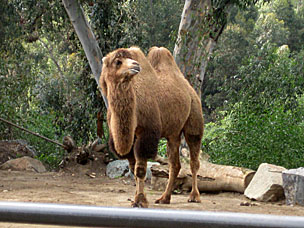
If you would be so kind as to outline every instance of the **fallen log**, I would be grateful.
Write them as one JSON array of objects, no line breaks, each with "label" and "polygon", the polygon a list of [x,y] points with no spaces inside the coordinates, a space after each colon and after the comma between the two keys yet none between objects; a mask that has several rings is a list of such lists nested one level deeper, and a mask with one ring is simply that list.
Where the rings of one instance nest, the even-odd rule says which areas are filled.
[{"label": "fallen log", "polygon": [[[229,191],[243,193],[255,174],[255,171],[246,168],[213,164],[207,161],[201,161],[201,165],[200,169],[198,173],[198,187],[200,192],[210,192]],[[155,165],[151,167],[152,175],[152,186],[153,190],[163,190],[166,186],[167,180],[169,176],[169,170],[168,165]],[[184,191],[190,191],[192,184],[192,178],[191,171],[188,164],[182,164],[182,168],[178,176],[175,184],[175,188]]]}]

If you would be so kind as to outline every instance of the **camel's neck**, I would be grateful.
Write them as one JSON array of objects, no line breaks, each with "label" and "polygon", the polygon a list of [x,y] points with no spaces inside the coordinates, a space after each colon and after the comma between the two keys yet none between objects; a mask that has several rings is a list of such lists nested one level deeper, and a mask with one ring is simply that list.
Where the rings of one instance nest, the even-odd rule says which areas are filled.
[{"label": "camel's neck", "polygon": [[135,94],[132,85],[125,83],[119,83],[109,87],[109,95],[108,93],[109,104],[111,107],[113,112],[114,111],[120,113],[121,110],[135,108]]},{"label": "camel's neck", "polygon": [[132,147],[133,143],[136,124],[136,118],[135,114],[136,110],[136,99],[135,94],[133,88],[131,84],[123,83],[119,83],[115,85],[109,86],[108,96],[109,104],[109,109],[111,113],[110,121],[109,125],[111,133],[113,137],[114,142],[114,146],[118,154],[125,155],[129,153]]}]

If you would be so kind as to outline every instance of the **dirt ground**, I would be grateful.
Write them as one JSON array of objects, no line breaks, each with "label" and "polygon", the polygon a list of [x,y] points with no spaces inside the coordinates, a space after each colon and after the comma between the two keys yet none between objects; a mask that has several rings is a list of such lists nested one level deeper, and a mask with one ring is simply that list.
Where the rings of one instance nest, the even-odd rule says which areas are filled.
[{"label": "dirt ground", "polygon": [[[135,185],[133,181],[125,178],[121,178],[112,180],[107,177],[101,172],[93,176],[88,173],[60,172],[35,173],[33,172],[7,171],[0,171],[0,201],[12,201],[35,202],[69,204],[77,204],[103,206],[118,207],[129,207],[135,191]],[[153,203],[161,194],[161,192],[153,191],[147,182],[146,189],[147,196],[150,203],[150,208],[185,210],[220,211],[283,215],[304,216],[304,212],[303,207],[297,206],[286,206],[284,201],[273,203],[264,203],[251,201],[245,198],[242,194],[234,193],[201,194],[202,203],[198,204],[194,203],[187,203],[188,193],[178,194],[173,195],[171,201],[171,205],[158,205]],[[5,223],[0,223],[0,227],[19,227],[53,227],[55,226],[32,225]]]},{"label": "dirt ground", "polygon": [[[86,165],[80,165],[75,162],[75,159],[70,160],[60,172],[50,172],[42,173],[19,171],[0,170],[0,201],[38,202],[43,203],[74,204],[91,205],[109,207],[130,207],[132,201],[135,193],[135,185],[134,181],[128,178],[109,179],[105,174],[106,167],[104,153],[96,153],[93,161],[88,162]],[[266,214],[300,216],[304,216],[304,212],[303,207],[297,206],[286,206],[284,201],[273,203],[267,203],[251,201],[247,199],[244,195],[237,193],[225,192],[214,194],[201,193],[201,198],[202,202],[198,204],[187,202],[189,193],[176,194],[172,195],[171,201],[171,205],[164,205],[154,204],[154,201],[160,197],[162,192],[153,190],[150,184],[146,182],[146,193],[150,204],[149,207],[154,208],[180,210],[217,211],[234,212]],[[0,164],[12,158],[22,155],[28,155],[28,148],[18,142],[0,142]],[[0,227],[7,228],[50,228],[55,226],[6,223],[0,223]]]}]

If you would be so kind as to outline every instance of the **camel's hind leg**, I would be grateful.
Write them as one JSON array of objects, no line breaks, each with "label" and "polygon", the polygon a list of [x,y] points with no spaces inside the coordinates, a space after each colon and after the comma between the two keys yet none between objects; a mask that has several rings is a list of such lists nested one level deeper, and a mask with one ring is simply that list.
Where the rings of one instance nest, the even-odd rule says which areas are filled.
[{"label": "camel's hind leg", "polygon": [[179,156],[179,155],[180,136],[176,137],[172,137],[168,139],[167,148],[167,152],[169,160],[169,178],[165,192],[162,195],[159,199],[155,201],[155,203],[168,204],[170,203],[171,198],[171,194],[173,190],[175,181],[177,177],[181,167]]},{"label": "camel's hind leg", "polygon": [[197,173],[199,169],[200,165],[199,158],[199,154],[201,145],[201,141],[203,134],[204,126],[203,115],[201,109],[201,105],[198,99],[194,100],[191,107],[191,111],[188,119],[185,125],[183,130],[187,144],[188,144],[190,151],[190,166],[192,174],[192,189],[188,202],[201,202],[200,199],[200,194],[198,190],[197,183]]},{"label": "camel's hind leg", "polygon": [[192,190],[189,197],[188,202],[195,202],[199,203],[201,202],[200,198],[200,194],[197,185],[197,173],[199,169],[200,165],[199,159],[199,155],[201,142],[201,137],[198,135],[191,135],[185,134],[185,138],[189,147],[190,151],[190,166],[192,174]]}]

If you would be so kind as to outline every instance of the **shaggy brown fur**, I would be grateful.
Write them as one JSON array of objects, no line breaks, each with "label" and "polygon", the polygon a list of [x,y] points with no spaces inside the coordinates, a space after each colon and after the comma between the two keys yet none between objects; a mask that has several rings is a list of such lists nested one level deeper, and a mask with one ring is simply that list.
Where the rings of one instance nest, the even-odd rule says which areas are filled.
[{"label": "shaggy brown fur", "polygon": [[181,134],[184,133],[187,142],[190,148],[191,160],[191,168],[193,176],[193,186],[189,201],[192,202],[200,202],[197,186],[197,171],[199,167],[198,157],[203,130],[203,120],[200,100],[193,89],[185,79],[179,70],[170,52],[164,48],[152,48],[149,53],[148,58],[146,58],[139,48],[133,47],[128,49],[119,49],[108,54],[103,60],[103,67],[100,79],[100,84],[107,97],[109,104],[107,119],[110,131],[110,147],[119,157],[128,159],[130,166],[136,177],[136,194],[133,206],[147,207],[148,204],[144,192],[144,180],[146,172],[147,159],[156,157],[158,144],[160,137],[165,137],[168,141],[168,154],[170,165],[170,176],[166,191],[155,203],[170,203],[171,194],[174,181],[180,169],[179,153],[178,149],[179,147]]}]

